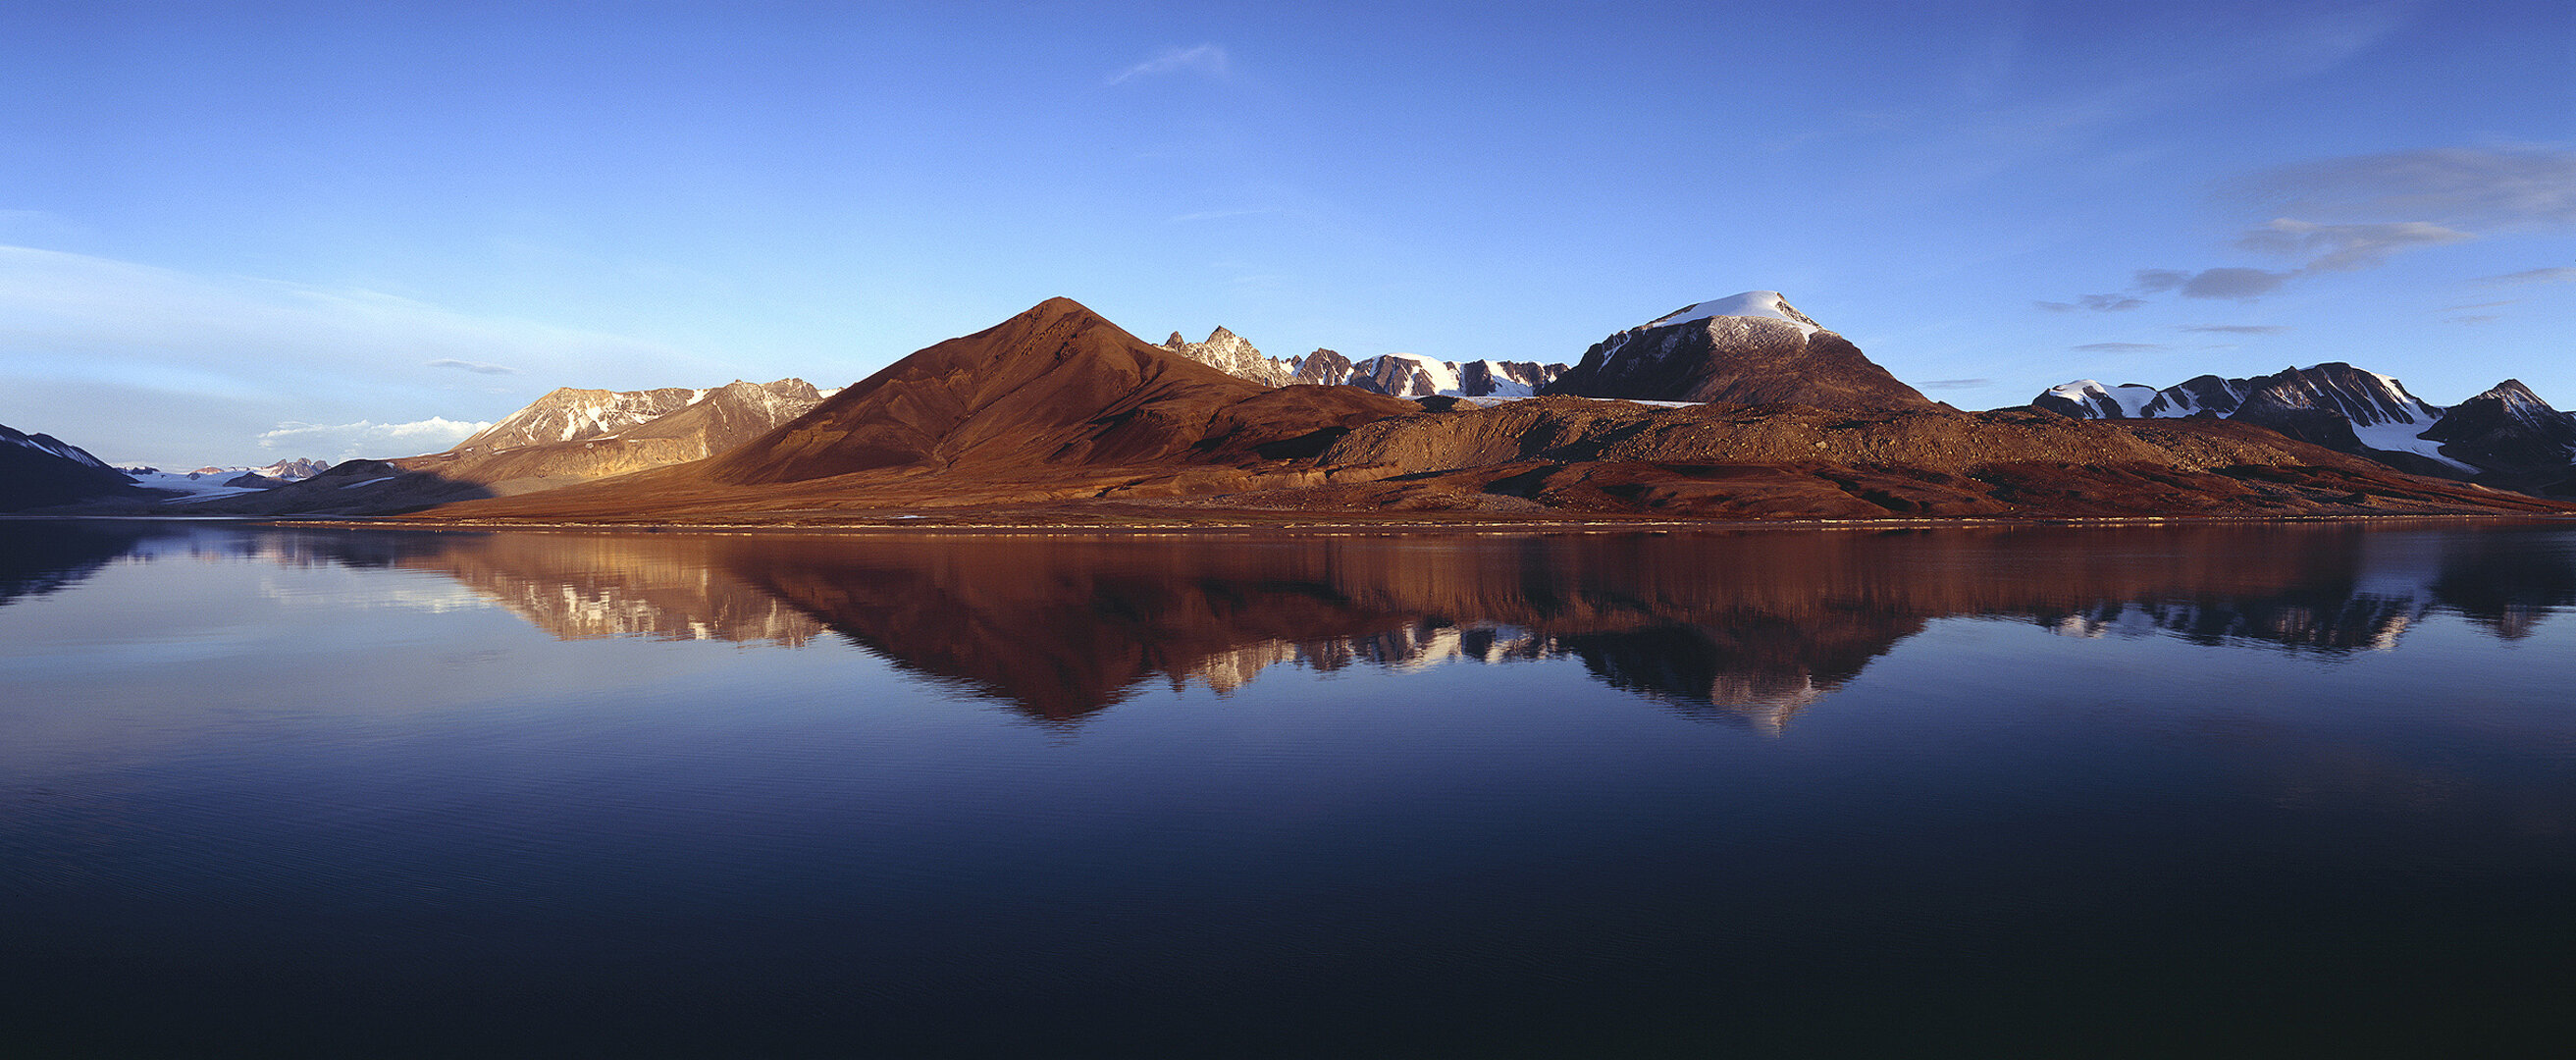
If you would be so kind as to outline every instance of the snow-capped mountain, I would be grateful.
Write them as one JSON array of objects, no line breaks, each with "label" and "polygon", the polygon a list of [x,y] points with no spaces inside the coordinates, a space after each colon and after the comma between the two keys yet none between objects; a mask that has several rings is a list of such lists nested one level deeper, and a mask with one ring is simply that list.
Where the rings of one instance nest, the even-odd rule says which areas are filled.
[{"label": "snow-capped mountain", "polygon": [[29,435],[0,424],[0,512],[59,505],[132,492],[133,478],[112,468],[83,449],[42,433]]},{"label": "snow-capped mountain", "polygon": [[796,409],[777,420],[782,423],[821,401],[819,391],[801,379],[789,378],[766,384],[749,384],[739,380],[720,388],[666,388],[623,392],[565,387],[556,390],[458,444],[456,451],[494,451],[533,445],[609,438],[707,401],[713,395],[742,400],[766,410]]},{"label": "snow-capped mountain", "polygon": [[1320,348],[1304,357],[1285,359],[1266,357],[1248,341],[1220,326],[1203,342],[1188,342],[1176,331],[1162,344],[1162,348],[1265,386],[1310,385],[1348,385],[1391,396],[1415,398],[1439,395],[1466,397],[1526,397],[1565,371],[1566,366],[1486,359],[1461,363],[1438,360],[1413,353],[1393,353],[1354,362],[1333,350]]},{"label": "snow-capped mountain", "polygon": [[2272,375],[2238,379],[2204,375],[2162,390],[2141,384],[2106,386],[2094,380],[2079,380],[2051,388],[2032,401],[2035,407],[2077,418],[2174,418],[2209,415],[2262,425],[2301,440],[2377,460],[2406,471],[2488,481],[2547,493],[2568,480],[2576,462],[2576,418],[2553,408],[2517,381],[2510,380],[2451,409],[2433,405],[2412,394],[2394,377],[2332,362],[2305,369],[2291,368]]},{"label": "snow-capped mountain", "polygon": [[1750,291],[1725,298],[1697,303],[1611,335],[1589,349],[1578,364],[1541,389],[1540,393],[1637,400],[1763,404],[1793,403],[1825,408],[1930,408],[1936,405],[1871,361],[1853,344],[1792,307],[1777,291]]},{"label": "snow-capped mountain", "polygon": [[2536,483],[2565,482],[2576,463],[2576,415],[2556,410],[2517,380],[2508,380],[2446,411],[2443,417],[2421,436],[2439,444],[2444,455],[2469,463],[2501,479],[2533,479]]},{"label": "snow-capped mountain", "polygon": [[1567,370],[1567,365],[1483,359],[1461,363],[1442,361],[1410,353],[1392,353],[1354,363],[1345,384],[1406,399],[1434,396],[1473,397],[1529,397]]},{"label": "snow-capped mountain", "polygon": [[801,379],[788,378],[761,385],[737,380],[721,387],[615,391],[561,387],[446,451],[391,460],[349,460],[318,476],[251,496],[205,499],[202,511],[262,514],[281,512],[348,514],[406,511],[452,500],[548,489],[606,476],[703,459],[744,444],[820,405],[825,394]]}]

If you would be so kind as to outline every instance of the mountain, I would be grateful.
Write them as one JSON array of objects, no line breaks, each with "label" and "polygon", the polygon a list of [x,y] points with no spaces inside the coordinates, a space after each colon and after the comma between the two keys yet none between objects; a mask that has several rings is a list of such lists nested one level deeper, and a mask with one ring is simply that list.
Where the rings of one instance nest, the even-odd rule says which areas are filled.
[{"label": "mountain", "polygon": [[1789,305],[1777,291],[1753,291],[1690,306],[1612,335],[1591,347],[1576,365],[1538,391],[1543,394],[1679,402],[1725,402],[1750,405],[1797,404],[1830,409],[1927,409],[1939,406],[1867,358],[1858,348]]},{"label": "mountain", "polygon": [[1204,342],[1195,343],[1185,342],[1180,332],[1173,332],[1163,345],[1165,349],[1247,380],[1273,387],[1292,385],[1297,382],[1298,367],[1292,362],[1266,357],[1248,341],[1219,325]]},{"label": "mountain", "polygon": [[2424,402],[2392,377],[2332,361],[2307,369],[2291,368],[2269,376],[2233,379],[2204,375],[2163,390],[2135,383],[2110,388],[2092,380],[2080,380],[2049,389],[2033,401],[2033,407],[2076,418],[2144,419],[2210,416],[2265,426],[2293,438],[2384,463],[2405,471],[2546,491],[2576,474],[2576,419],[2551,407],[2517,381],[2508,381],[2450,410]]},{"label": "mountain", "polygon": [[1265,357],[1246,340],[1219,326],[1205,342],[1189,343],[1176,331],[1163,344],[1163,348],[1238,377],[1270,387],[1304,384],[1353,386],[1376,393],[1405,398],[1437,396],[1470,397],[1527,397],[1566,370],[1564,365],[1488,360],[1461,363],[1442,361],[1410,353],[1393,353],[1353,362],[1333,350],[1319,349],[1304,357],[1287,359]]},{"label": "mountain", "polygon": [[1354,363],[1334,350],[1319,348],[1309,354],[1296,360],[1297,370],[1294,381],[1298,384],[1317,385],[1341,385],[1347,383],[1355,371]]},{"label": "mountain", "polygon": [[[2408,474],[2246,424],[2213,419],[2089,420],[2024,409],[1969,414],[1935,404],[1882,409],[1718,402],[1653,408],[1630,401],[1548,396],[1491,404],[1407,401],[1346,386],[1263,387],[1142,341],[1069,299],[1052,299],[993,327],[918,351],[787,424],[722,456],[544,492],[451,503],[422,516],[446,520],[855,525],[1344,525],[1637,519],[2142,518],[2365,514],[2576,513],[2576,506]],[[1829,368],[1825,383],[1849,383],[1848,360]],[[1849,389],[1824,384],[1807,391],[1820,400]]]},{"label": "mountain", "polygon": [[1266,388],[1140,340],[1070,299],[1054,298],[987,330],[927,347],[841,392],[801,418],[709,464],[711,478],[730,485],[790,482],[862,472],[897,470],[995,470],[1011,472],[1034,467],[1099,467],[1166,462],[1212,463],[1263,458],[1262,449],[1322,431],[1417,409],[1362,395],[1315,387]]},{"label": "mountain", "polygon": [[1567,370],[1565,365],[1485,359],[1461,363],[1442,361],[1410,353],[1391,353],[1353,363],[1342,383],[1395,397],[1416,398],[1436,396],[1469,397],[1529,397]]},{"label": "mountain", "polygon": [[[207,478],[227,478],[248,474],[267,480],[272,484],[309,478],[330,467],[328,462],[305,458],[289,458],[261,466],[204,466],[185,474],[192,477]],[[140,467],[122,469],[135,474],[162,474],[153,468]]]},{"label": "mountain", "polygon": [[29,435],[0,424],[0,511],[17,511],[99,500],[142,497],[130,477],[112,468],[83,449],[43,433]]},{"label": "mountain", "polygon": [[704,460],[756,438],[822,403],[822,394],[804,380],[788,378],[761,385],[737,380],[715,389],[665,388],[632,392],[561,387],[446,451],[419,456],[346,462],[305,480],[257,493],[194,503],[193,511],[222,514],[366,514],[410,510],[448,501],[540,491],[651,468]]},{"label": "mountain", "polygon": [[2508,380],[2446,411],[2439,421],[2421,433],[2423,439],[2437,443],[2445,456],[2479,467],[2487,479],[2510,483],[2533,492],[2564,496],[2576,495],[2576,415],[2555,409],[2517,380]]}]

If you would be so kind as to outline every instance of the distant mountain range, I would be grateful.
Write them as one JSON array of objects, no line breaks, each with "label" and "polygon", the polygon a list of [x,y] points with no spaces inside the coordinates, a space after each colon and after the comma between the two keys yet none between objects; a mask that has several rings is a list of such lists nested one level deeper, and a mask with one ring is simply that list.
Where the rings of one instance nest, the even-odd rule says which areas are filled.
[{"label": "distant mountain range", "polygon": [[1935,404],[1866,358],[1858,348],[1789,305],[1778,291],[1754,291],[1692,305],[1614,334],[1589,348],[1576,365],[1485,359],[1456,363],[1404,352],[1351,361],[1329,348],[1291,359],[1267,357],[1245,339],[1220,326],[1203,342],[1187,342],[1175,331],[1162,348],[1265,386],[1301,384],[1345,385],[1395,397],[1519,398],[1543,394],[1669,402],[1797,403],[1829,408],[1928,408]]},{"label": "distant mountain range", "polygon": [[[2575,506],[2460,483],[2566,493],[2576,423],[2512,382],[2448,410],[2422,403],[2393,379],[2334,364],[2241,381],[2206,376],[2166,389],[2079,382],[2052,389],[2031,407],[1970,414],[1930,400],[1773,291],[1753,291],[1688,306],[1607,336],[1572,366],[1491,360],[1454,363],[1398,352],[1353,362],[1328,348],[1282,361],[1222,327],[1203,341],[1150,345],[1070,299],[1052,299],[993,327],[920,350],[845,390],[825,392],[799,380],[637,391],[558,389],[441,454],[347,462],[267,490],[267,474],[238,479],[240,496],[191,498],[192,511],[240,514],[386,514],[434,509],[436,518],[617,522],[816,522],[1146,519],[1299,522],[1318,512],[1346,519],[1809,519],[2253,516],[2294,514],[2576,512]],[[94,510],[141,504],[95,460],[48,437],[19,435],[7,449],[72,487],[10,482],[21,508],[90,498]]]},{"label": "distant mountain range", "polygon": [[1483,359],[1464,363],[1444,361],[1409,353],[1391,353],[1354,362],[1329,349],[1319,349],[1302,357],[1285,359],[1266,357],[1248,341],[1220,326],[1203,342],[1187,342],[1175,331],[1162,348],[1244,379],[1272,387],[1295,385],[1345,385],[1393,397],[1527,397],[1565,372],[1565,365]]},{"label": "distant mountain range", "polygon": [[816,407],[823,395],[805,380],[790,378],[763,384],[735,381],[720,387],[616,391],[561,387],[446,451],[421,456],[345,462],[313,477],[258,494],[198,503],[193,510],[209,513],[284,514],[370,514],[411,510],[458,500],[540,491],[655,467],[700,460],[730,450]]},{"label": "distant mountain range", "polygon": [[2234,380],[2206,374],[2163,389],[2134,383],[2109,388],[2094,380],[2080,380],[2049,389],[2033,401],[2035,407],[2076,418],[2137,419],[2221,418],[2261,425],[2297,439],[2415,473],[2462,479],[2550,496],[2576,496],[2576,416],[2556,410],[2517,380],[2508,380],[2451,408],[2431,405],[2406,390],[2397,379],[2339,362]]}]

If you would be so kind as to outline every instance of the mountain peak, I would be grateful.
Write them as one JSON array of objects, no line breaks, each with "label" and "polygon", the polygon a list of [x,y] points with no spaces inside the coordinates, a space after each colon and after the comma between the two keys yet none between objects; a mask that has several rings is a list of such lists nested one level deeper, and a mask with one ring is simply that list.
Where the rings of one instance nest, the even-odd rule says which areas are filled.
[{"label": "mountain peak", "polygon": [[1937,405],[1869,359],[1856,346],[1789,305],[1776,291],[1752,291],[1690,306],[1610,336],[1588,350],[1577,365],[1541,389],[1540,393],[1616,399],[1755,404],[1791,403],[1838,409],[1931,409]]},{"label": "mountain peak", "polygon": [[1811,336],[1824,329],[1812,319],[1789,305],[1779,291],[1755,290],[1688,306],[1640,326],[1646,328],[1666,327],[1722,317],[1753,318],[1782,320],[1798,326],[1803,333]]}]

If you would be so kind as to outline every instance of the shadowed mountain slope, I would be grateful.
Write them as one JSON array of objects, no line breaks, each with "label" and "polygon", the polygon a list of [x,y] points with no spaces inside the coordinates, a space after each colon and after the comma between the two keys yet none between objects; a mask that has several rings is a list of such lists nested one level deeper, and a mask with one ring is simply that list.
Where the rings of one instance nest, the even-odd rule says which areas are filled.
[{"label": "shadowed mountain slope", "polygon": [[29,435],[0,424],[0,512],[33,509],[105,499],[140,499],[149,496],[134,486],[133,479],[103,463],[83,449],[41,433]]}]

